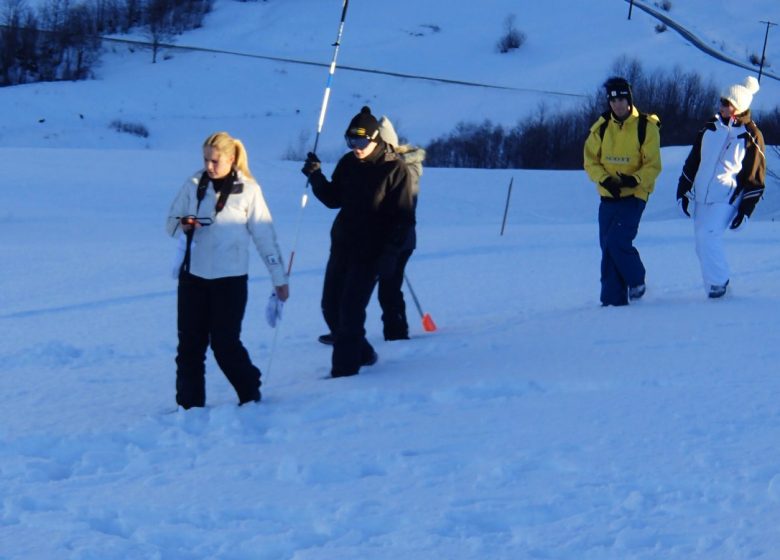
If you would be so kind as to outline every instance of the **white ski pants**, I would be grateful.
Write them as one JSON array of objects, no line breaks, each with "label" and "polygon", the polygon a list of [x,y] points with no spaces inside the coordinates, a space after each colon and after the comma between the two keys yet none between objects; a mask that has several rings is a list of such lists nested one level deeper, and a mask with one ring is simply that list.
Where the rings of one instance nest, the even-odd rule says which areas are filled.
[{"label": "white ski pants", "polygon": [[721,203],[696,203],[693,212],[696,249],[699,260],[705,291],[709,291],[710,286],[724,286],[729,279],[730,272],[724,248],[723,235],[730,225],[737,212],[737,208],[726,202]]}]

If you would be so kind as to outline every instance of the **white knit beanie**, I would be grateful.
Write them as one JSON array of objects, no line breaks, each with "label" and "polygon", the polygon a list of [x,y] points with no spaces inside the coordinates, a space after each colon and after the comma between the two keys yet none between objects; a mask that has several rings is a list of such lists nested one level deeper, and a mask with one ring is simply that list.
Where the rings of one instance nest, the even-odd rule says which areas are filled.
[{"label": "white knit beanie", "polygon": [[393,148],[397,148],[399,144],[399,139],[392,123],[386,116],[382,116],[379,122],[379,132],[381,137],[386,143],[391,145]]},{"label": "white knit beanie", "polygon": [[743,113],[749,109],[754,95],[759,89],[759,82],[753,77],[749,75],[742,84],[735,84],[723,90],[721,97],[728,100],[735,108],[737,114]]}]

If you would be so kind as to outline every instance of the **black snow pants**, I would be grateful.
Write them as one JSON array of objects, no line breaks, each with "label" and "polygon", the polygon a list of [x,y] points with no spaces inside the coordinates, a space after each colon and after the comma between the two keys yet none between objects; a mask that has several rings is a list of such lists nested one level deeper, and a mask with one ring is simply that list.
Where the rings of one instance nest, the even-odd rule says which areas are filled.
[{"label": "black snow pants", "polygon": [[413,250],[404,250],[399,254],[395,270],[391,276],[378,279],[378,298],[382,311],[383,332],[385,340],[400,340],[409,338],[409,330],[406,313],[406,308],[402,288],[405,269]]},{"label": "black snow pants", "polygon": [[184,408],[205,407],[205,362],[207,349],[210,344],[217,363],[237,393],[240,404],[260,400],[260,370],[252,364],[248,353],[240,340],[241,326],[247,302],[247,275],[208,280],[183,272],[179,277],[178,294],[178,337],[176,385],[176,402]]},{"label": "black snow pants", "polygon": [[345,376],[357,374],[361,366],[368,362],[374,354],[374,350],[365,336],[366,309],[377,281],[376,262],[345,251],[332,250],[327,264],[321,305],[324,318],[334,338],[331,376]]}]

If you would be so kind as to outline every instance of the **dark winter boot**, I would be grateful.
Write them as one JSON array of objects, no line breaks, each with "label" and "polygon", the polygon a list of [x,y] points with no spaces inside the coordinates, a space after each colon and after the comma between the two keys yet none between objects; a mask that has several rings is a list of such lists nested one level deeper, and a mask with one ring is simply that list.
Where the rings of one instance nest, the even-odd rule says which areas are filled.
[{"label": "dark winter boot", "polygon": [[329,333],[318,336],[318,341],[323,344],[326,345],[332,346],[334,342],[334,337],[332,333]]},{"label": "dark winter boot", "polygon": [[646,286],[644,283],[637,286],[631,287],[630,286],[628,294],[629,296],[629,300],[633,301],[638,300],[642,298],[646,291]]},{"label": "dark winter boot", "polygon": [[405,331],[401,330],[395,330],[389,331],[385,330],[384,337],[385,341],[409,340],[408,330]]},{"label": "dark winter boot", "polygon": [[408,329],[408,325],[403,307],[403,301],[400,304],[400,311],[393,313],[383,313],[382,317],[383,325],[383,333],[385,341],[404,340],[409,339]]},{"label": "dark winter boot", "polygon": [[378,355],[373,349],[370,354],[370,355],[365,356],[361,365],[364,366],[371,366],[378,362]]},{"label": "dark winter boot", "polygon": [[332,378],[350,377],[356,375],[360,372],[358,371],[352,370],[332,369],[330,374]]},{"label": "dark winter boot", "polygon": [[708,297],[714,299],[723,297],[726,293],[729,282],[728,280],[724,285],[712,285],[709,290]]},{"label": "dark winter boot", "polygon": [[251,398],[243,400],[244,399],[240,400],[239,405],[240,406],[251,403],[258,403],[261,401],[262,397],[262,393],[258,390],[257,394]]},{"label": "dark winter boot", "polygon": [[[378,359],[378,355],[371,345],[366,340],[361,351],[361,358],[360,367],[367,366],[371,366],[377,363]],[[337,378],[340,377],[347,377],[357,375],[360,370],[350,370],[339,368],[333,368],[331,371],[331,377]]]}]

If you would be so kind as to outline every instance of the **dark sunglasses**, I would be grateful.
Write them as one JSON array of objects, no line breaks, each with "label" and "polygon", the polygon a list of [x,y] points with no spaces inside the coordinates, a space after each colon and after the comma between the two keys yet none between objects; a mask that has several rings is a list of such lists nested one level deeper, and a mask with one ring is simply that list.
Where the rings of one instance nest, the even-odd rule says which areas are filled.
[{"label": "dark sunglasses", "polygon": [[728,99],[722,98],[720,100],[720,105],[724,107],[727,107],[732,105],[730,101]]},{"label": "dark sunglasses", "polygon": [[347,144],[350,149],[365,149],[373,140],[370,138],[363,136],[353,136],[345,135],[345,139]]}]

